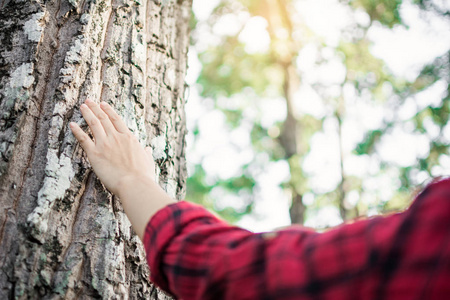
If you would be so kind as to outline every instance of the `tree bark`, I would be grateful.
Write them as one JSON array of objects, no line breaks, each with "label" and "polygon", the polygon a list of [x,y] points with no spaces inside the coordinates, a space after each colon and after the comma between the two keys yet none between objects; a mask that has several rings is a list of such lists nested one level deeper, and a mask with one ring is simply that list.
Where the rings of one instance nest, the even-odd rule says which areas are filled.
[{"label": "tree bark", "polygon": [[91,170],[85,155],[68,127],[69,121],[77,122],[87,129],[78,108],[88,97],[96,102],[107,101],[116,109],[144,146],[152,145],[160,184],[173,197],[180,199],[184,196],[186,179],[185,160],[185,134],[184,95],[190,20],[192,0],[60,0],[48,1],[0,0],[0,299],[168,299],[149,282],[149,273],[142,244],[133,231],[118,199],[107,191]]}]

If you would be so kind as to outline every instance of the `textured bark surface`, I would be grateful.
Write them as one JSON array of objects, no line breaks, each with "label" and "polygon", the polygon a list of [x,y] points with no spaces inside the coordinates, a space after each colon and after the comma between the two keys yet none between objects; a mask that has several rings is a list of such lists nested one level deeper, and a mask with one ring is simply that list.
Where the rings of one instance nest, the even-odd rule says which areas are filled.
[{"label": "textured bark surface", "polygon": [[113,105],[145,147],[151,144],[158,167],[159,182],[170,195],[179,199],[184,196],[186,176],[184,154],[185,119],[184,114],[184,94],[191,0],[60,0],[48,1],[0,0],[0,299],[166,299],[148,280],[149,273],[142,244],[134,233],[118,199],[106,191],[91,169],[85,156],[70,131],[67,123],[74,121],[87,128],[78,108],[88,97],[97,102],[104,100]]}]

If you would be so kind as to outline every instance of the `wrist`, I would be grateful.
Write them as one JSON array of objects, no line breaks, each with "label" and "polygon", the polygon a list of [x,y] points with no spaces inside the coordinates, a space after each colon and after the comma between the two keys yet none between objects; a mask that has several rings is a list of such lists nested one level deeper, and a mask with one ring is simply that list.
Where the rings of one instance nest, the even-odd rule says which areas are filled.
[{"label": "wrist", "polygon": [[144,234],[146,225],[155,213],[169,204],[176,203],[176,201],[170,197],[168,195],[152,178],[145,176],[138,176],[136,177],[123,178],[119,184],[117,196],[118,196],[123,206],[124,210],[133,226],[134,230],[142,240]]},{"label": "wrist", "polygon": [[153,180],[155,179],[145,176],[128,176],[121,178],[121,179],[117,185],[115,194],[121,199],[127,194],[131,191],[140,187],[144,186],[149,187],[158,184]]}]

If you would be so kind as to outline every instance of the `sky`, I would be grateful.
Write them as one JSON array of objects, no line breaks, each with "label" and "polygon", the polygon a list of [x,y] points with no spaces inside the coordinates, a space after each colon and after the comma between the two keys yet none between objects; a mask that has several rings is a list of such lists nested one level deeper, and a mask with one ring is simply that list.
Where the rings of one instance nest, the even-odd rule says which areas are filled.
[{"label": "sky", "polygon": [[[192,173],[194,163],[199,163],[204,156],[202,166],[208,174],[222,178],[227,178],[239,173],[241,166],[255,158],[255,154],[250,149],[250,136],[244,127],[233,131],[228,128],[223,113],[213,109],[212,99],[202,99],[199,95],[199,86],[195,83],[201,68],[197,53],[204,50],[210,43],[219,43],[218,36],[235,34],[239,28],[236,24],[247,24],[239,36],[240,41],[246,44],[245,50],[250,53],[264,52],[270,43],[264,18],[246,15],[228,16],[219,20],[213,29],[213,34],[202,32],[201,25],[208,17],[219,0],[194,0],[193,8],[199,22],[200,41],[189,49],[189,68],[186,80],[190,87],[186,110],[188,131],[187,144],[188,173]],[[395,75],[409,79],[415,78],[422,67],[450,48],[450,22],[431,16],[421,16],[418,8],[406,2],[401,9],[401,15],[409,27],[397,26],[391,30],[375,24],[368,34],[373,44],[371,48],[372,54],[384,60]],[[376,173],[377,165],[368,157],[351,155],[350,151],[361,140],[363,132],[357,128],[372,129],[378,127],[389,111],[368,101],[355,101],[354,92],[350,87],[344,90],[346,101],[355,109],[349,111],[343,126],[344,151],[347,156],[344,166],[346,173],[367,178],[365,186],[368,190],[382,189],[387,201],[399,184],[395,178],[398,174],[387,174],[382,178],[373,178],[369,175]],[[257,201],[253,213],[243,218],[238,225],[256,232],[271,230],[289,225],[289,195],[278,186],[289,177],[289,167],[285,161],[268,163],[266,172],[257,178],[259,188],[256,194]],[[305,24],[331,47],[336,46],[340,39],[343,28],[354,22],[365,24],[370,20],[365,12],[353,13],[337,0],[297,0],[295,8]],[[339,152],[335,151],[338,147],[337,124],[330,119],[324,123],[323,130],[312,137],[310,154],[306,157],[302,167],[309,176],[312,188],[319,193],[334,190],[340,179]],[[333,93],[333,85],[343,82],[346,68],[337,60],[319,68],[313,62],[318,53],[313,39],[299,53],[298,64],[304,76],[296,97],[309,100],[300,102],[295,106],[299,114],[310,114],[319,118],[327,113],[324,103],[310,86],[318,81],[329,86],[329,93]],[[428,155],[427,138],[410,133],[407,128],[394,128],[392,133],[383,138],[378,150],[383,158],[403,166],[412,165],[417,158]],[[407,120],[421,107],[440,104],[440,95],[446,90],[446,83],[439,82],[415,98],[408,99],[402,106],[399,118]],[[312,227],[324,227],[337,225],[342,222],[337,209],[330,205],[309,216],[305,225]],[[262,120],[268,126],[284,119],[286,114],[285,108],[273,101],[260,101]],[[219,200],[217,205],[229,205],[238,209],[241,200],[235,196],[225,196],[218,188],[211,193]],[[435,176],[450,174],[450,156],[444,156],[440,167],[435,170]],[[195,145],[192,131],[195,121],[200,127],[200,137]],[[314,194],[304,194],[304,205],[311,205],[314,200]],[[349,202],[370,199],[359,199],[357,194],[349,194]],[[430,134],[436,131],[431,121],[428,126]],[[417,174],[418,181],[429,179],[423,174]],[[260,161],[269,160],[260,153]],[[450,142],[450,127],[446,132]],[[235,99],[236,104],[246,99]],[[257,112],[245,111],[250,116]],[[238,144],[240,151],[232,144]]]}]

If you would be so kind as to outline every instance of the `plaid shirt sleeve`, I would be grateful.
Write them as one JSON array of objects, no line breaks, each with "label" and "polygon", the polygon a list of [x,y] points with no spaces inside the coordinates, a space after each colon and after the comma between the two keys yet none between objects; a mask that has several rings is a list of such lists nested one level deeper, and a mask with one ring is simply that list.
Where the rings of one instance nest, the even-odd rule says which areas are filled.
[{"label": "plaid shirt sleeve", "polygon": [[302,227],[294,227],[277,232],[256,234],[227,224],[197,205],[186,202],[181,202],[165,207],[152,217],[146,228],[144,243],[152,281],[179,299],[227,299],[231,300],[246,299],[315,299],[332,300],[372,299],[376,300],[427,299],[450,299],[450,180],[447,179],[430,185],[417,197],[409,209],[402,213],[358,221],[321,233],[317,233]]}]

